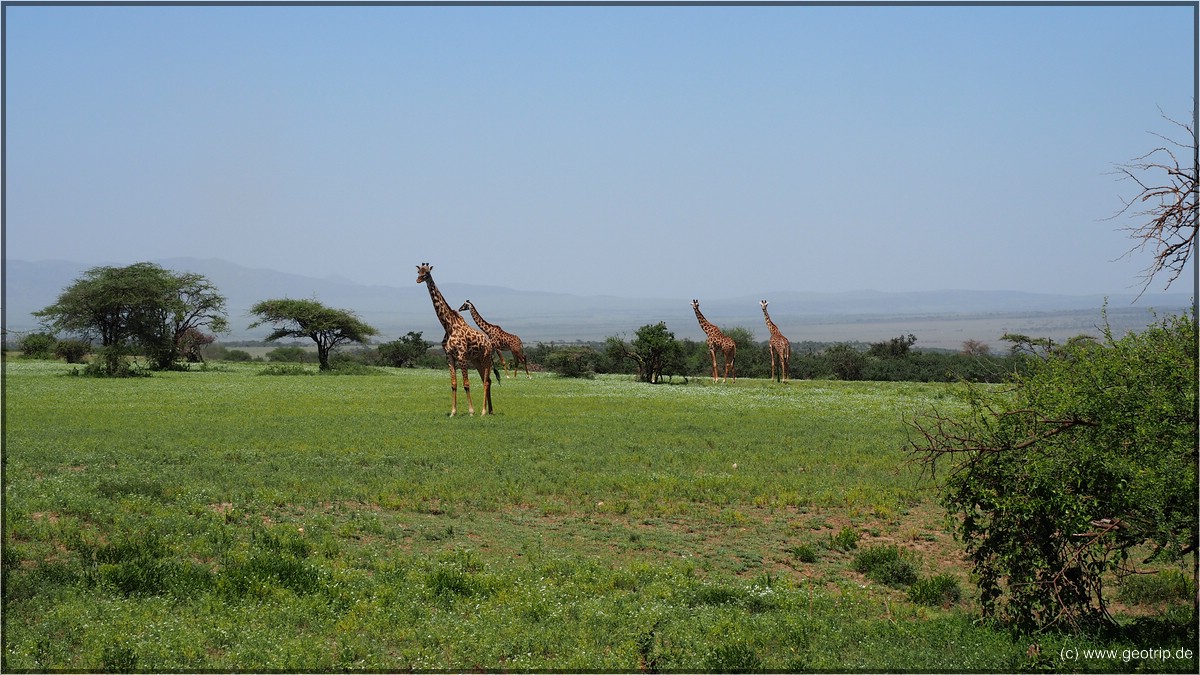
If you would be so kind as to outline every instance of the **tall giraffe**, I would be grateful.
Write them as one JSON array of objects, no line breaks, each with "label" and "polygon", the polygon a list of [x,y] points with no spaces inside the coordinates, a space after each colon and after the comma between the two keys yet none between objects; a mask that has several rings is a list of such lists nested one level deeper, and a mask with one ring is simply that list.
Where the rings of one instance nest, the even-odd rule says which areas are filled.
[{"label": "tall giraffe", "polygon": [[483,319],[471,301],[467,300],[457,311],[461,312],[469,310],[474,320],[479,327],[491,340],[495,349],[495,353],[499,356],[502,368],[507,372],[507,366],[504,360],[502,352],[506,350],[511,352],[514,366],[511,377],[515,377],[518,366],[523,363],[527,377],[531,379],[528,369],[527,359],[524,353],[521,339],[516,335],[506,332],[499,326],[488,322]]},{"label": "tall giraffe", "polygon": [[417,266],[418,274],[417,283],[426,283],[435,311],[446,332],[442,343],[449,365],[452,394],[451,418],[457,412],[457,386],[456,369],[461,368],[464,388],[467,398],[470,416],[474,414],[468,375],[469,368],[473,366],[478,370],[484,383],[484,403],[481,416],[494,412],[491,397],[491,371],[493,367],[493,345],[487,335],[469,326],[463,317],[451,309],[436,286],[431,275],[432,266],[426,263]]},{"label": "tall giraffe", "polygon": [[699,301],[693,298],[692,305],[700,326],[707,336],[707,343],[712,361],[713,380],[716,384],[718,377],[718,370],[716,356],[716,351],[721,350],[725,365],[725,372],[721,382],[728,380],[732,369],[733,371],[733,381],[736,381],[736,371],[733,366],[736,353],[736,345],[734,341],[723,333],[718,327],[708,321],[699,310]]},{"label": "tall giraffe", "polygon": [[770,333],[769,348],[771,359],[771,379],[775,381],[775,362],[778,357],[781,369],[781,382],[787,382],[789,378],[790,350],[790,342],[778,329],[769,316],[767,308],[768,302],[764,299],[761,304],[766,324]]}]

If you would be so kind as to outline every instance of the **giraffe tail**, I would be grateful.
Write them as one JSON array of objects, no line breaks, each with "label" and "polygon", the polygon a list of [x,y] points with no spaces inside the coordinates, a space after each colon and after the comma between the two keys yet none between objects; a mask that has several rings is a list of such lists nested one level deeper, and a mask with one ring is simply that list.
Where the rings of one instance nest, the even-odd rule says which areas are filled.
[{"label": "giraffe tail", "polygon": [[501,381],[500,373],[496,364],[496,360],[494,357],[491,364],[492,366],[492,370],[495,375],[497,384]]}]

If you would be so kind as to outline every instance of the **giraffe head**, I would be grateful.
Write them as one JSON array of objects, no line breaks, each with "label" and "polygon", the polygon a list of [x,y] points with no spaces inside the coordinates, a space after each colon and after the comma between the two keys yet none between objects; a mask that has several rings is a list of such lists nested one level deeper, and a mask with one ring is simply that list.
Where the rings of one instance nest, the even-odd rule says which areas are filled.
[{"label": "giraffe head", "polygon": [[430,276],[433,267],[428,263],[424,263],[417,266],[418,275],[415,283],[424,283]]},{"label": "giraffe head", "polygon": [[467,311],[471,309],[472,305],[471,301],[467,300],[458,308],[459,312]]},{"label": "giraffe head", "polygon": [[698,299],[693,299],[691,304],[692,304],[693,309],[698,310],[699,306],[699,302]]},{"label": "giraffe head", "polygon": [[760,301],[761,306],[764,312],[766,312],[768,304],[767,300],[764,299]]}]

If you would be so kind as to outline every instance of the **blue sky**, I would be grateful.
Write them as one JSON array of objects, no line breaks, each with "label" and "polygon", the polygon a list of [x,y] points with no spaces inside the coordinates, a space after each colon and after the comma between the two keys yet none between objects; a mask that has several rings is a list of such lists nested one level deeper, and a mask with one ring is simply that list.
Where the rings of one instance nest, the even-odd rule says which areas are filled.
[{"label": "blue sky", "polygon": [[[240,264],[385,285],[412,285],[417,263],[433,262],[440,280],[592,295],[717,298],[782,291],[986,289],[1086,294],[1136,291],[1148,252],[1126,260],[1128,220],[1108,220],[1134,188],[1110,175],[1113,165],[1145,153],[1178,130],[1159,115],[1190,120],[1196,86],[1194,12],[1191,6],[814,7],[481,7],[9,6],[5,8],[6,257],[120,263],[179,256],[220,257]],[[1191,291],[1191,271],[1172,290]]]}]

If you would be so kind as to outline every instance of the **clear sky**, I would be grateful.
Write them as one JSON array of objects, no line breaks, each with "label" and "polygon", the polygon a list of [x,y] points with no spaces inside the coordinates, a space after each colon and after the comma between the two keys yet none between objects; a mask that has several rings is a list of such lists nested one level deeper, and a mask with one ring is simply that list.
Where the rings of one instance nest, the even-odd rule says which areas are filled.
[{"label": "clear sky", "polygon": [[[1135,291],[1149,253],[1118,260],[1132,245],[1121,220],[1107,220],[1135,190],[1111,174],[1113,167],[1161,144],[1151,132],[1180,136],[1159,114],[1189,121],[1196,89],[1194,11],[1190,6],[599,7],[9,6],[5,8],[6,256],[11,259],[124,263],[177,256],[220,257],[243,265],[392,285],[414,284],[417,263],[433,262],[438,280],[594,295],[715,298],[784,291],[984,289],[1087,294]],[[1172,290],[1191,291],[1191,271]]]}]

